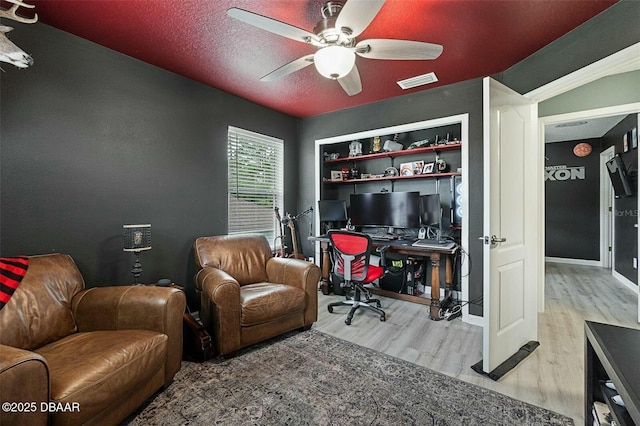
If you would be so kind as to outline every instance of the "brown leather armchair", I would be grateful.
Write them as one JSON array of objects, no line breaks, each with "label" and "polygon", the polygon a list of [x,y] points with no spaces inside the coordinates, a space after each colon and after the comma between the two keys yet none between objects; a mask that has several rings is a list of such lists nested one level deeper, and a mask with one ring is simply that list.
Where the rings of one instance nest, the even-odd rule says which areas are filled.
[{"label": "brown leather armchair", "polygon": [[[84,281],[72,258],[64,253],[29,257],[29,267],[21,283],[7,304],[0,312],[0,402],[16,403],[14,411],[0,410],[0,425],[41,425],[118,424],[160,388],[169,384],[180,367],[182,350],[182,317],[186,304],[184,292],[171,288],[136,286],[103,287],[84,290]],[[25,403],[34,404],[27,407],[30,413],[25,412]]]},{"label": "brown leather armchair", "polygon": [[201,300],[200,316],[206,328],[213,334],[218,352],[222,355],[232,356],[242,348],[295,329],[309,329],[317,319],[317,297],[320,269],[314,264],[299,259],[274,257],[266,237],[259,235],[228,235],[197,238],[194,245],[195,262],[198,271],[195,277],[195,286]]}]

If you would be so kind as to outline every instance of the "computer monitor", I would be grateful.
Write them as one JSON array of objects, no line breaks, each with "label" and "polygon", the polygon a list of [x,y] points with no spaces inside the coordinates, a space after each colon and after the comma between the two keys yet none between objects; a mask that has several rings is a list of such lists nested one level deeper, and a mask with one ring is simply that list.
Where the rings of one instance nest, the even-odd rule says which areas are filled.
[{"label": "computer monitor", "polygon": [[355,226],[367,226],[401,228],[420,228],[420,217],[419,192],[390,192],[388,193],[371,193],[351,194],[350,199],[349,216],[351,220],[351,224]]},{"label": "computer monitor", "polygon": [[420,195],[420,218],[421,226],[425,227],[430,226],[436,226],[440,227],[442,216],[442,211],[439,194]]},{"label": "computer monitor", "polygon": [[440,198],[439,194],[429,194],[420,196],[421,217],[421,226],[429,231],[424,238],[442,240],[442,208],[440,202]]},{"label": "computer monitor", "polygon": [[347,213],[346,202],[342,200],[319,200],[318,203],[319,217],[320,221],[324,222],[328,222],[347,221]]}]

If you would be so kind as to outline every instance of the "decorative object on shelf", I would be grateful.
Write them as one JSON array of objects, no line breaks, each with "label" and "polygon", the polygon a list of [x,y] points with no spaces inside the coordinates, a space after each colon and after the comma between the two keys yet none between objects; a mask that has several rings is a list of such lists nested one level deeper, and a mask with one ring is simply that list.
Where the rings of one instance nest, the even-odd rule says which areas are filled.
[{"label": "decorative object on shelf", "polygon": [[139,260],[140,251],[151,250],[151,224],[137,224],[135,225],[123,225],[123,251],[133,252],[135,255],[135,261],[131,271],[134,276],[135,284],[139,284],[138,280],[142,272],[142,266]]},{"label": "decorative object on shelf", "polygon": [[353,167],[350,171],[350,178],[353,179],[360,179],[361,176],[360,173],[359,169],[357,167]]},{"label": "decorative object on shelf", "polygon": [[428,139],[423,139],[425,140],[416,141],[410,144],[408,148],[407,149],[409,150],[418,148],[428,146],[431,144]]},{"label": "decorative object on shelf", "polygon": [[443,159],[438,159],[436,162],[436,168],[438,173],[443,173],[447,171],[449,166],[448,165]]},{"label": "decorative object on shelf", "polygon": [[425,163],[423,170],[423,174],[429,174],[433,173],[435,162]]},{"label": "decorative object on shelf", "polygon": [[383,176],[387,177],[388,176],[390,177],[399,175],[399,172],[397,168],[393,167],[388,167],[385,171]]},{"label": "decorative object on shelf", "polygon": [[383,148],[383,150],[387,152],[394,151],[400,151],[404,149],[403,145],[397,142],[398,136],[398,134],[395,134],[393,140],[389,140],[385,141]]},{"label": "decorative object on shelf", "polygon": [[628,152],[629,150],[628,132],[623,135],[623,152]]},{"label": "decorative object on shelf", "polygon": [[417,161],[413,162],[413,173],[414,175],[418,175],[422,174],[424,165],[424,161]]},{"label": "decorative object on shelf", "polygon": [[381,141],[379,136],[375,136],[373,139],[372,143],[372,147],[371,152],[373,153],[377,153],[382,151],[382,146]]},{"label": "decorative object on shelf", "polygon": [[354,141],[350,143],[349,148],[349,157],[354,157],[363,155],[362,154],[362,143],[358,141]]},{"label": "decorative object on shelf", "polygon": [[350,169],[348,168],[343,168],[342,171],[342,180],[348,180],[350,176]]},{"label": "decorative object on shelf", "polygon": [[400,175],[403,176],[413,176],[414,174],[413,163],[406,162],[408,163],[402,163],[400,166]]},{"label": "decorative object on shelf", "polygon": [[634,150],[635,149],[638,147],[638,135],[637,128],[633,128],[630,133],[631,133],[630,140],[631,138],[631,146]]},{"label": "decorative object on shelf", "polygon": [[339,181],[343,180],[343,175],[342,171],[338,170],[339,171],[332,170],[331,173],[331,181]]}]

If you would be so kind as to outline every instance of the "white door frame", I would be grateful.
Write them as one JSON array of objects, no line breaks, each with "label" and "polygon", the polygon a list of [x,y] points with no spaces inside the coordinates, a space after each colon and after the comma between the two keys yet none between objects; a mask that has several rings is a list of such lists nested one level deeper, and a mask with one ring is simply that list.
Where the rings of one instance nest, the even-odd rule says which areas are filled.
[{"label": "white door frame", "polygon": [[[469,152],[469,113],[456,115],[388,127],[319,139],[315,140],[315,199],[320,201],[322,180],[321,168],[322,160],[322,145],[369,138],[383,134],[402,133],[417,130],[455,124],[461,124],[461,142],[462,189],[463,193],[461,241],[463,248],[468,251],[469,243],[469,217],[468,210],[469,182]],[[461,293],[462,300],[469,300],[469,262],[461,262]],[[478,322],[478,318],[469,314],[469,307],[467,303],[462,310],[462,321],[474,324]],[[317,207],[314,211],[314,229],[320,229],[319,212]],[[321,257],[319,244],[315,244],[315,256],[316,262],[318,265]]]},{"label": "white door frame", "polygon": [[[640,113],[640,102],[634,103],[575,112],[543,117],[539,118],[541,137],[540,145],[544,146],[544,128],[548,125],[554,125],[567,122],[621,115]],[[615,249],[612,261],[612,274],[623,284],[636,292],[639,287],[625,279],[623,276],[615,271]],[[539,296],[542,300],[539,299],[539,311],[544,312],[544,280],[541,280],[539,291]],[[638,291],[638,298],[639,302],[638,311],[638,317],[640,323],[640,291]],[[544,202],[541,205],[541,214],[544,218]],[[542,276],[544,277],[544,262],[542,262],[541,269]],[[544,226],[541,233],[544,238]],[[541,247],[544,251],[544,239]],[[637,279],[640,283],[640,272]],[[637,150],[639,158],[640,158],[640,150]],[[639,242],[639,254],[640,252],[640,240]],[[640,201],[638,208],[640,211]]]},{"label": "white door frame", "polygon": [[[525,94],[524,96],[536,101],[541,102],[601,78],[608,76],[640,69],[640,43],[637,43],[611,55],[584,67]],[[544,150],[544,125],[587,118],[596,111],[602,114],[602,110],[611,110],[611,114],[595,115],[591,118],[628,113],[638,112],[638,103],[564,114],[558,116],[539,117],[539,133],[541,150]],[[541,227],[539,231],[539,276],[538,309],[540,313],[545,311],[545,282],[544,278],[545,266],[545,208],[544,203],[545,197],[543,184],[540,196],[539,211]],[[638,319],[640,323],[640,285],[639,287]],[[565,117],[560,121],[561,116]]]}]

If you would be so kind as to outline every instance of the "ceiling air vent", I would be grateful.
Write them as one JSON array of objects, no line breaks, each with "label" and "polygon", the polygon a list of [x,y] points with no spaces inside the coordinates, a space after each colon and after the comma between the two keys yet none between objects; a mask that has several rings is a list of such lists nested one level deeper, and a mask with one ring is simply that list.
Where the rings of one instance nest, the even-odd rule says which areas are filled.
[{"label": "ceiling air vent", "polygon": [[421,75],[407,79],[396,82],[403,89],[408,89],[427,84],[433,83],[439,81],[434,72]]}]

